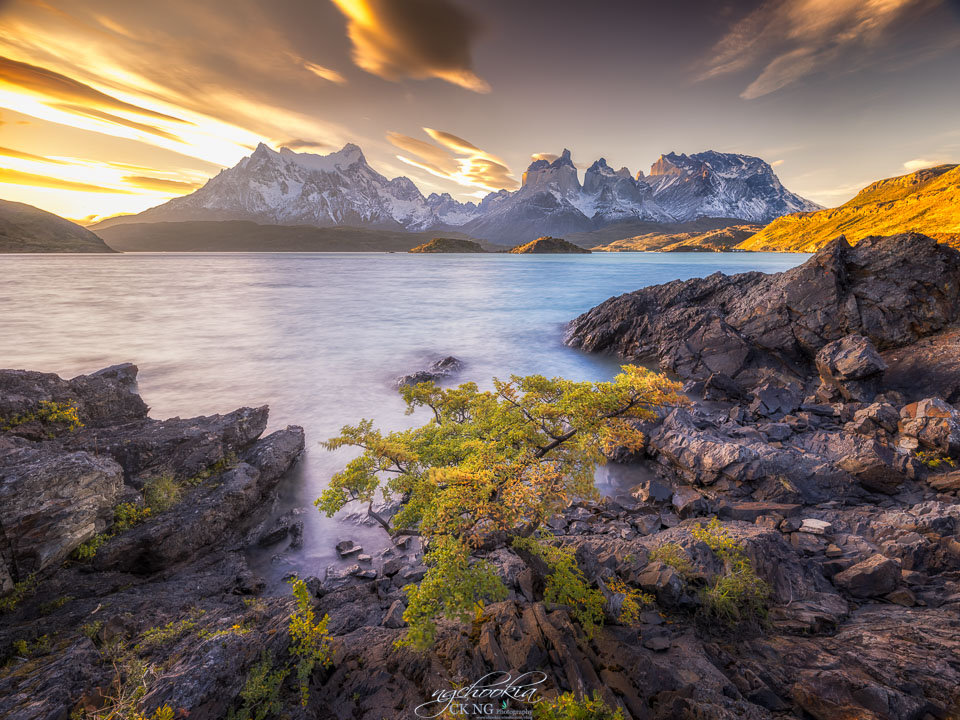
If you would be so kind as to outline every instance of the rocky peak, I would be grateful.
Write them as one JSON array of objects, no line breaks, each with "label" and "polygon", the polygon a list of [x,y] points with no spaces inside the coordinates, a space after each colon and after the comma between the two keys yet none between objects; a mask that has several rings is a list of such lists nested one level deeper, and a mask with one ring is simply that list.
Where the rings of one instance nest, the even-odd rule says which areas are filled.
[{"label": "rocky peak", "polygon": [[568,149],[564,149],[559,157],[551,162],[544,159],[534,161],[523,175],[522,182],[522,190],[538,191],[545,190],[551,190],[563,196],[568,196],[581,191],[577,170],[571,159],[571,154]]}]

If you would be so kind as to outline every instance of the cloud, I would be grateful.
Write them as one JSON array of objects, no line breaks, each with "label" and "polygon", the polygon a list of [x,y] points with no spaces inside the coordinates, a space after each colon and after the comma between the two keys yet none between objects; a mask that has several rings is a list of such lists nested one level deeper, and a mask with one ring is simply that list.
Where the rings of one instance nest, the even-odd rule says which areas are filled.
[{"label": "cloud", "polygon": [[347,80],[341,74],[336,71],[308,61],[304,61],[304,67],[310,72],[323,79],[336,84],[346,84]]},{"label": "cloud", "polygon": [[186,123],[187,121],[114,98],[74,79],[48,69],[13,60],[5,57],[0,57],[0,83],[21,88],[47,98],[116,111],[121,111],[172,122]]},{"label": "cloud", "polygon": [[387,138],[395,146],[414,156],[398,155],[398,159],[407,164],[421,169],[435,176],[452,181],[463,186],[489,191],[496,191],[500,189],[514,189],[519,186],[510,169],[501,159],[454,134],[430,128],[423,128],[424,132],[435,142],[433,143],[394,132],[387,133]]},{"label": "cloud", "polygon": [[127,184],[136,188],[165,193],[185,194],[193,191],[200,187],[202,183],[192,182],[186,182],[152,177],[144,176],[125,176],[121,179]]},{"label": "cloud", "polygon": [[0,168],[0,183],[46,188],[68,190],[82,192],[119,194],[134,194],[129,191],[121,189],[104,187],[78,182],[4,168]]},{"label": "cloud", "polygon": [[855,54],[867,52],[880,45],[902,17],[933,4],[933,0],[785,0],[781,2],[767,1],[732,26],[713,48],[697,79],[704,80],[761,66],[760,72],[740,94],[743,99],[753,99],[772,93],[816,72],[826,70],[842,61],[846,70],[853,66]]},{"label": "cloud", "polygon": [[920,170],[944,164],[948,161],[940,159],[932,159],[918,158],[904,162],[903,166],[906,171],[911,173]]},{"label": "cloud", "polygon": [[531,162],[535,162],[541,160],[545,160],[550,163],[551,163],[558,159],[560,156],[556,154],[552,153],[532,153],[531,156]]},{"label": "cloud", "polygon": [[285,147],[291,150],[328,150],[333,147],[329,144],[324,142],[295,138],[277,144],[279,148]]},{"label": "cloud", "polygon": [[387,80],[438,78],[479,93],[490,92],[490,85],[473,71],[471,49],[480,30],[478,23],[451,0],[331,0],[348,19],[347,32],[353,46],[352,57],[358,67]]},{"label": "cloud", "polygon": [[64,165],[68,163],[61,160],[45,157],[8,148],[0,147],[0,156],[10,157],[17,159],[54,164]]},{"label": "cloud", "polygon": [[54,103],[50,106],[73,114],[93,118],[129,128],[181,143],[186,143],[183,139],[171,133],[154,126],[124,118],[95,108],[58,103]]}]

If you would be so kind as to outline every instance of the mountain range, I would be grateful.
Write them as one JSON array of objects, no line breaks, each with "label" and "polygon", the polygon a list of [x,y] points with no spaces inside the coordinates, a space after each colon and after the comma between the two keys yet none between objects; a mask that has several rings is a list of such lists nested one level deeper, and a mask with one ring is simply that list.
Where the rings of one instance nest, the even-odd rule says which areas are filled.
[{"label": "mountain range", "polygon": [[128,223],[241,220],[280,225],[344,226],[397,231],[456,230],[471,236],[503,243],[527,241],[541,236],[585,232],[627,221],[682,223],[706,217],[735,219],[762,224],[787,213],[815,211],[821,207],[785,189],[769,164],[754,156],[709,151],[690,155],[670,153],[657,159],[648,175],[610,168],[602,157],[585,171],[582,181],[567,149],[553,160],[538,159],[528,167],[519,190],[491,192],[479,203],[457,201],[447,193],[424,196],[408,177],[388,179],[372,168],[357,145],[349,144],[328,156],[294,152],[286,148],[276,152],[261,143],[250,156],[220,173],[195,192],[134,215],[111,218],[93,227],[98,229]]},{"label": "mountain range", "polygon": [[851,200],[836,208],[782,217],[772,222],[740,245],[741,249],[775,251],[813,252],[842,233],[852,245],[870,235],[891,235],[910,231],[921,232],[960,249],[960,165],[946,164],[878,181],[864,188]]}]

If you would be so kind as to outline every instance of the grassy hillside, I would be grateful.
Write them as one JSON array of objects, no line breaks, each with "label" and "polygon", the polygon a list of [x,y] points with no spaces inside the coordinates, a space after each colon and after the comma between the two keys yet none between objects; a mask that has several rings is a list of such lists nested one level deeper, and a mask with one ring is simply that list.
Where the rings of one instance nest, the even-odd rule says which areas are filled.
[{"label": "grassy hillside", "polygon": [[[248,221],[191,221],[187,222],[134,223],[115,225],[97,230],[112,247],[124,251],[179,252],[405,252],[432,239],[432,232],[414,233],[344,227],[320,228],[309,226],[261,225]],[[488,249],[501,249],[489,243],[480,243]]]},{"label": "grassy hillside", "polygon": [[837,208],[785,216],[775,220],[740,245],[742,249],[807,252],[813,252],[842,233],[852,245],[869,235],[890,235],[910,231],[918,231],[960,248],[960,165],[943,165],[880,181],[867,186],[853,199]]},{"label": "grassy hillside", "polygon": [[432,239],[428,242],[410,249],[408,252],[413,253],[482,253],[486,252],[479,243],[469,240],[457,238],[440,237]]},{"label": "grassy hillside", "polygon": [[593,248],[596,251],[622,252],[627,251],[651,251],[674,252],[707,251],[729,251],[761,229],[761,225],[743,224],[702,232],[653,232],[627,238]]},{"label": "grassy hillside", "polygon": [[515,254],[590,254],[590,250],[579,246],[560,238],[555,238],[548,236],[544,236],[530,242],[512,248],[508,253]]},{"label": "grassy hillside", "polygon": [[743,225],[744,221],[740,219],[720,218],[702,218],[684,223],[662,223],[649,221],[629,220],[616,223],[594,230],[577,233],[566,233],[565,239],[579,246],[589,248],[598,248],[616,241],[654,233],[661,234],[702,233],[731,226]]},{"label": "grassy hillside", "polygon": [[103,240],[92,232],[70,221],[27,204],[3,200],[0,200],[0,253],[110,253],[114,251],[105,244]]}]

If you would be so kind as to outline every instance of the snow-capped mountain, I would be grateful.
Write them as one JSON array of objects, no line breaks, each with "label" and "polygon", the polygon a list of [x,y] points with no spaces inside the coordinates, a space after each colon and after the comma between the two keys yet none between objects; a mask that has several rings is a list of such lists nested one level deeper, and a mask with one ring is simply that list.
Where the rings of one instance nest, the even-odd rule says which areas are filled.
[{"label": "snow-capped mountain", "polygon": [[651,166],[650,175],[644,178],[638,173],[638,179],[645,179],[652,189],[654,200],[677,221],[693,220],[699,217],[729,217],[763,224],[785,214],[818,210],[820,206],[785,189],[769,164],[759,158],[746,155],[708,151],[691,155],[670,153],[662,156]]},{"label": "snow-capped mountain", "polygon": [[329,155],[297,153],[285,148],[275,152],[261,143],[252,155],[220,173],[195,192],[133,216],[111,219],[108,223],[208,220],[251,220],[265,224],[306,224],[322,227],[342,225],[410,231],[456,229],[477,237],[506,243],[525,241],[544,235],[562,236],[567,233],[587,231],[621,221],[682,222],[702,217],[734,218],[752,222],[766,222],[787,213],[814,210],[820,207],[786,190],[767,163],[756,157],[710,151],[689,156],[672,153],[659,157],[647,177],[640,171],[634,177],[628,169],[613,170],[602,157],[591,165],[581,180],[568,149],[552,161],[543,159],[533,162],[524,174],[521,189],[489,193],[480,203],[461,203],[446,193],[425,197],[408,177],[388,179],[369,166],[360,148],[352,143]]},{"label": "snow-capped mountain", "polygon": [[415,231],[439,225],[459,225],[473,218],[477,209],[475,203],[460,203],[447,194],[425,198],[410,178],[400,177],[389,180],[371,168],[359,147],[349,143],[338,151],[324,156],[281,149],[278,153],[261,143],[252,155],[242,160],[232,168],[222,171],[195,192],[123,220],[137,222],[240,219],[269,224],[307,224],[321,227],[343,225]]}]

